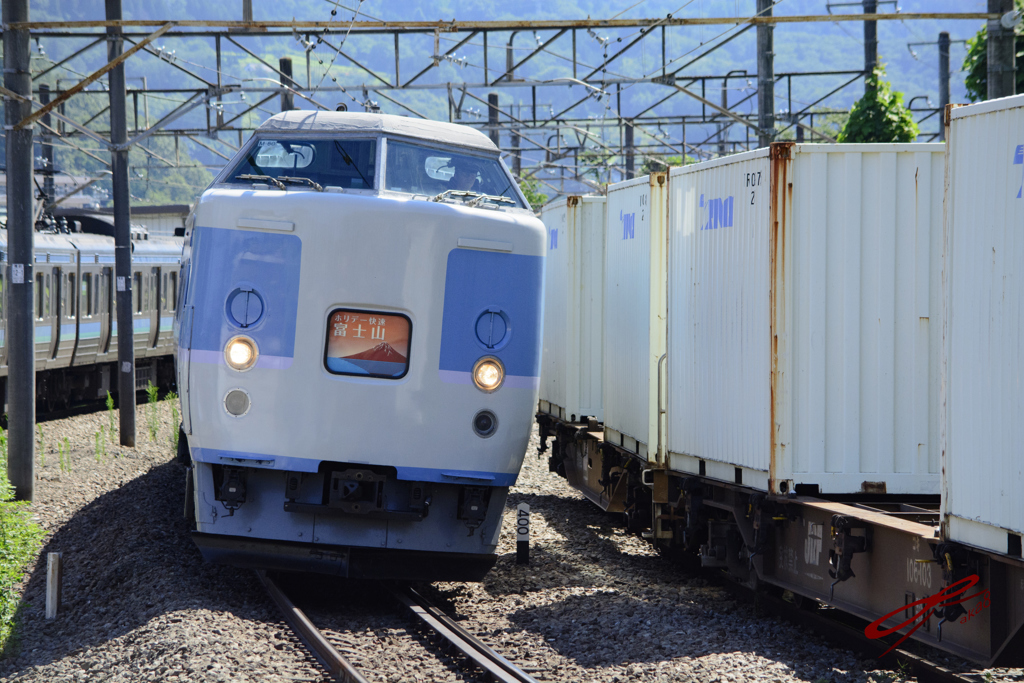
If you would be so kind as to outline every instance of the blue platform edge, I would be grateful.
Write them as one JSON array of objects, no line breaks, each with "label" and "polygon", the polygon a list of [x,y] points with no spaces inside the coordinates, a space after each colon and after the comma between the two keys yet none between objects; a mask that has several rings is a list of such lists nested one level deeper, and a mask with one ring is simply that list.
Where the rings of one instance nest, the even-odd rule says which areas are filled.
[{"label": "blue platform edge", "polygon": [[[321,461],[313,459],[194,447],[191,450],[192,458],[198,463],[241,466],[294,472],[317,473]],[[414,481],[508,487],[514,485],[519,473],[489,472],[397,466],[397,480]]]}]

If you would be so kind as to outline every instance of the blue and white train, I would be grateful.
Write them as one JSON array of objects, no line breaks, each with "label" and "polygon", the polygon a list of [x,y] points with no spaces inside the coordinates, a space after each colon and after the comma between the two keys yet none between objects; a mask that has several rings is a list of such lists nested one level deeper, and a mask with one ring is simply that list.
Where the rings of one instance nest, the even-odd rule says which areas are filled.
[{"label": "blue and white train", "polygon": [[[114,241],[111,235],[98,234],[91,225],[83,233],[81,221],[64,219],[62,225],[66,233],[34,231],[34,261],[32,271],[37,411],[43,413],[105,398],[108,392],[117,395],[116,365],[118,353],[116,299],[113,284],[114,262]],[[172,324],[176,301],[182,238],[151,238],[140,228],[132,234],[132,305],[136,366],[136,389],[144,389],[150,382],[164,388],[173,387],[173,352]],[[0,230],[0,273],[0,401],[6,407],[8,366],[6,338],[8,237],[5,229]]]},{"label": "blue and white train", "polygon": [[186,226],[181,300],[176,319],[178,377],[182,406],[189,513],[195,520],[195,540],[206,560],[250,567],[306,570],[351,577],[478,580],[493,566],[507,490],[516,480],[527,447],[538,387],[545,232],[488,137],[467,127],[386,115],[292,111],[267,120],[201,197]]}]

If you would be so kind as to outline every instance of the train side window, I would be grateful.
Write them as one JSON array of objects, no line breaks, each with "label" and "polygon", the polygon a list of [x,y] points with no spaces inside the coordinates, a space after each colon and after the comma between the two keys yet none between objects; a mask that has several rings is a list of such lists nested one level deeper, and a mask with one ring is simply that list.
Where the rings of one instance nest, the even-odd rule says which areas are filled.
[{"label": "train side window", "polygon": [[52,290],[52,280],[50,274],[46,274],[44,280],[45,280],[44,291],[44,317],[50,317],[52,314],[52,305],[51,296],[53,295]]},{"label": "train side window", "polygon": [[116,316],[116,296],[114,295],[112,287],[113,283],[113,276],[111,268],[105,268],[104,273],[102,299],[105,308],[111,316]]},{"label": "train side window", "polygon": [[178,273],[174,272],[168,273],[170,286],[167,291],[169,307],[169,310],[176,311],[177,307],[177,285]]},{"label": "train side window", "polygon": [[142,313],[143,302],[142,299],[142,274],[138,272],[134,274],[133,283],[133,307],[137,313]]},{"label": "train side window", "polygon": [[74,273],[68,273],[67,280],[66,297],[68,302],[67,317],[71,318],[75,318],[77,314],[77,298],[76,277]]},{"label": "train side window", "polygon": [[41,320],[44,316],[44,303],[45,301],[44,274],[37,274],[36,279],[36,303],[37,319]]},{"label": "train side window", "polygon": [[82,276],[80,297],[81,296],[84,306],[82,313],[84,317],[92,317],[94,309],[93,304],[92,290],[93,282],[91,273],[85,273]]},{"label": "train side window", "polygon": [[5,292],[4,288],[5,284],[2,272],[0,272],[0,319],[4,319],[5,315]]},{"label": "train side window", "polygon": [[159,306],[160,292],[159,287],[160,283],[159,270],[155,267],[149,277],[148,311],[159,310]]}]

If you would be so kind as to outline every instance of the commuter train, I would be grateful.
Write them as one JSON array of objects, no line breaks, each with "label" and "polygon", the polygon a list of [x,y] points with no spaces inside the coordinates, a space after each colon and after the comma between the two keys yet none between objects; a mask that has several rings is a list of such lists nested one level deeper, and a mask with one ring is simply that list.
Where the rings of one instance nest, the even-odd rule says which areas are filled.
[{"label": "commuter train", "polygon": [[689,565],[716,568],[741,583],[777,594],[788,592],[802,608],[829,605],[871,623],[864,633],[890,645],[905,636],[986,665],[1018,665],[1024,658],[1024,517],[1020,503],[1020,350],[1021,250],[1014,247],[1024,207],[1020,198],[1022,148],[1006,138],[1024,122],[1024,96],[947,111],[948,144],[805,145],[786,143],[613,184],[604,197],[562,197],[542,210],[548,238],[542,371],[536,418],[550,469],[665,553]]},{"label": "commuter train", "polygon": [[493,566],[507,490],[516,481],[529,439],[539,377],[544,231],[488,137],[467,127],[377,114],[292,111],[268,119],[205,191],[186,224],[181,301],[176,320],[178,383],[182,404],[189,515],[195,523],[194,539],[207,561],[259,568],[306,570],[349,577],[478,580]]},{"label": "commuter train", "polygon": [[[33,232],[35,261],[33,268],[34,287],[36,395],[37,410],[43,412],[66,408],[76,403],[100,399],[117,392],[116,364],[118,356],[116,299],[112,282],[114,267],[114,239],[108,236],[83,232],[38,232]],[[133,314],[137,389],[144,389],[149,382],[162,387],[174,386],[173,356],[175,349],[172,332],[182,240],[178,238],[149,238],[143,229],[135,229],[132,236]],[[0,395],[6,406],[8,362],[4,333],[6,324],[7,230],[0,230],[0,325]]]}]

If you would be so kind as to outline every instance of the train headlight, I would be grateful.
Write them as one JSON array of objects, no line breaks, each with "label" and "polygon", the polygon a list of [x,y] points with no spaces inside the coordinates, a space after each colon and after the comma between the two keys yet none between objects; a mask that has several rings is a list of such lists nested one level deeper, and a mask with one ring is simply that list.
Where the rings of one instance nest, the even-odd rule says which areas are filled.
[{"label": "train headlight", "polygon": [[505,371],[501,361],[496,358],[488,356],[480,359],[476,362],[473,371],[473,380],[476,386],[481,390],[489,393],[495,391],[502,385],[505,375]]},{"label": "train headlight", "polygon": [[259,355],[258,349],[255,341],[248,337],[243,335],[239,335],[230,339],[226,344],[224,352],[226,362],[228,366],[237,371],[245,371],[251,369],[255,364]]}]

